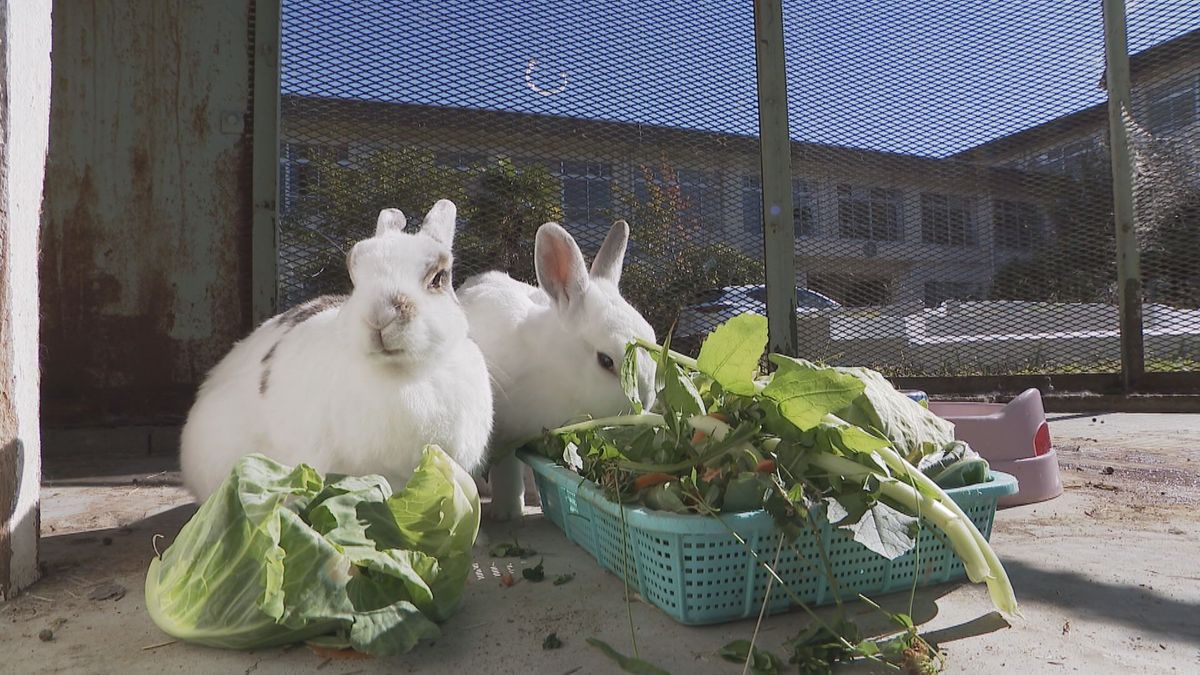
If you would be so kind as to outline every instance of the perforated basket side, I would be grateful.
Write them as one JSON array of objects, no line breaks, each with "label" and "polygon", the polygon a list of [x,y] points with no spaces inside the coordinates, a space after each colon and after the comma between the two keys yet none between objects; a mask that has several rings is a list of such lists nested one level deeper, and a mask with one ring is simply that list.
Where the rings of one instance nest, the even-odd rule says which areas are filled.
[{"label": "perforated basket side", "polygon": [[[823,518],[815,523],[821,539],[807,532],[779,549],[780,533],[769,515],[761,511],[720,517],[663,513],[626,505],[624,513],[593,484],[541,457],[523,456],[533,469],[543,496],[543,511],[569,538],[589,551],[604,568],[629,581],[647,600],[681,623],[699,625],[734,620],[758,614],[771,576],[759,563],[773,563],[778,549],[778,563],[773,566],[787,585],[773,584],[768,612],[785,611],[800,601],[813,607],[832,603],[836,597],[851,599],[909,589],[914,585],[925,586],[964,577],[963,567],[940,532],[923,526],[915,551],[890,561],[855,542],[847,532],[833,529]],[[994,471],[990,483],[947,491],[985,536],[989,538],[998,498],[1017,490],[1014,478]],[[822,547],[830,565],[826,573],[821,553]]]}]

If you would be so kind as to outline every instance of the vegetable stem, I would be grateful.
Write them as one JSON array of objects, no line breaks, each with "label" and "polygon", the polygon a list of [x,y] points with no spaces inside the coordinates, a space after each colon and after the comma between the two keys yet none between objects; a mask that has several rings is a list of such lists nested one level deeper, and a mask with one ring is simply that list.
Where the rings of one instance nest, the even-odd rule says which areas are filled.
[{"label": "vegetable stem", "polygon": [[629,426],[664,426],[666,422],[662,415],[654,413],[642,413],[631,415],[623,415],[594,419],[568,425],[550,430],[551,434],[558,435],[606,427]]},{"label": "vegetable stem", "polygon": [[[698,370],[698,364],[697,360],[672,350],[667,350],[669,358],[679,365],[692,370]],[[663,351],[663,347],[653,342],[640,338],[635,338],[634,342],[638,346],[655,355],[660,355]]]},{"label": "vegetable stem", "polygon": [[974,540],[989,570],[984,579],[987,584],[992,601],[1001,611],[1020,616],[1014,590],[1008,577],[994,550],[969,518],[956,503],[935,482],[913,466],[891,448],[885,448],[879,452],[885,462],[895,471],[904,473],[912,480],[919,490],[952,512],[967,525],[969,533]]},{"label": "vegetable stem", "polygon": [[[972,581],[978,582],[988,577],[989,570],[980,548],[970,532],[971,524],[969,520],[960,517],[940,502],[929,498],[909,485],[883,476],[879,476],[881,493],[897,502],[912,513],[919,513],[946,534],[956,552],[962,560]],[[813,464],[834,473],[856,480],[865,480],[876,472],[846,458],[826,453],[815,453],[812,458]]]}]

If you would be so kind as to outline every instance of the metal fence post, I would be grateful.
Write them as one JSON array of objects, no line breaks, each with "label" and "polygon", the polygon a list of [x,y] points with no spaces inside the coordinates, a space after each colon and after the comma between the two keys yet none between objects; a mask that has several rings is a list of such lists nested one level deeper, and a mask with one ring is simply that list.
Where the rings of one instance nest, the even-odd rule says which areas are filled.
[{"label": "metal fence post", "polygon": [[1117,282],[1119,297],[1122,385],[1127,394],[1131,392],[1144,372],[1144,351],[1141,298],[1142,286],[1135,223],[1132,170],[1127,133],[1126,121],[1132,114],[1130,73],[1124,0],[1104,0],[1103,7],[1105,36],[1106,76],[1116,251],[1117,259]]},{"label": "metal fence post", "polygon": [[278,286],[277,264],[279,184],[280,72],[281,0],[254,0],[253,116],[252,219],[252,261],[251,280],[252,294],[251,309],[253,326],[273,315],[277,309]]},{"label": "metal fence post", "polygon": [[791,355],[797,355],[796,335],[795,244],[790,164],[791,145],[788,121],[787,93],[783,38],[782,0],[755,0],[755,27],[759,127],[761,151],[761,175],[764,225],[764,254],[770,351]]}]

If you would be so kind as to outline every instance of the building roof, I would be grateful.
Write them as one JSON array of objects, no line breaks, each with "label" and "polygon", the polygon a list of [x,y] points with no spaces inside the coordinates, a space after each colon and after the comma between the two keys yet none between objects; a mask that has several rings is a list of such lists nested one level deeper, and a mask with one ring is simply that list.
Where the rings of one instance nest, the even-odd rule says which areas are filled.
[{"label": "building roof", "polygon": [[[977,162],[1010,157],[1024,150],[1042,145],[1052,140],[1091,133],[1107,128],[1107,103],[1099,103],[1072,114],[1059,117],[1042,124],[987,142],[952,155],[954,159]],[[1130,56],[1130,77],[1134,84],[1178,63],[1180,59],[1200,57],[1200,29],[1196,29]],[[1106,90],[1106,79],[1102,76],[1098,84],[1099,89]]]},{"label": "building roof", "polygon": [[[521,138],[517,145],[548,139],[567,139],[573,150],[592,145],[594,159],[619,159],[634,154],[652,154],[655,148],[672,148],[671,161],[679,162],[678,153],[685,151],[701,157],[740,155],[755,158],[759,151],[759,137],[748,135],[726,134],[661,126],[581,119],[571,117],[488,110],[288,95],[281,98],[282,114],[313,138],[326,137],[335,141],[336,125],[354,125],[356,137],[364,141],[425,138],[425,142],[437,144],[438,139],[459,138],[454,131],[477,132],[484,129],[496,139]],[[965,182],[995,190],[1044,190],[1048,181],[1069,179],[953,160],[792,141],[793,170],[801,174],[820,174],[836,167],[852,167],[860,173],[865,170],[893,176],[919,176],[923,180],[943,180]],[[638,146],[640,153],[630,153],[629,146]],[[530,152],[545,155],[545,149]]]}]

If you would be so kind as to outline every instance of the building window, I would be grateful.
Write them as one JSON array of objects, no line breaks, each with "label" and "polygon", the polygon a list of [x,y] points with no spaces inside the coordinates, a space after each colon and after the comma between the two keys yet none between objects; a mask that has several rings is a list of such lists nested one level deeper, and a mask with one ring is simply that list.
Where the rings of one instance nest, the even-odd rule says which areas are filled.
[{"label": "building window", "polygon": [[926,243],[961,247],[977,245],[973,198],[962,195],[947,195],[931,193],[922,193],[921,198],[922,226],[922,241]]},{"label": "building window", "polygon": [[454,151],[441,151],[436,154],[435,162],[441,167],[453,169],[462,172],[474,172],[479,170],[486,162],[486,156],[482,154],[477,153]]},{"label": "building window", "polygon": [[[816,182],[794,177],[792,181],[793,221],[796,238],[811,236],[816,233]],[[763,224],[762,211],[762,192],[760,179],[756,176],[742,176],[742,207],[743,231],[761,236]]]},{"label": "building window", "polygon": [[981,285],[975,282],[947,281],[929,281],[924,284],[924,302],[926,307],[936,307],[948,300],[982,300]]},{"label": "building window", "polygon": [[1043,214],[1037,205],[1025,202],[998,199],[993,201],[993,221],[995,246],[1002,249],[1022,251],[1032,250],[1042,240]]},{"label": "building window", "polygon": [[846,238],[888,241],[898,241],[902,239],[903,225],[903,215],[902,192],[898,189],[851,186],[843,184],[837,186],[839,227],[840,237]]},{"label": "building window", "polygon": [[677,189],[680,202],[679,215],[682,224],[689,226],[717,229],[722,226],[722,195],[720,175],[716,172],[687,169],[679,169],[674,174],[674,182],[660,171],[642,167],[634,173],[634,193],[637,199],[644,203],[651,199],[646,180],[652,180],[654,184],[666,190]]},{"label": "building window", "polygon": [[1180,130],[1194,123],[1200,116],[1200,90],[1200,77],[1189,76],[1188,78],[1164,85],[1150,91],[1147,96],[1146,113],[1148,130],[1155,135],[1169,134]]},{"label": "building window", "polygon": [[343,167],[349,165],[349,156],[348,147],[344,145],[327,145],[287,143],[284,148],[284,173],[281,193],[283,197],[283,211],[287,211],[299,201],[312,196],[321,183],[321,169],[334,162]]},{"label": "building window", "polygon": [[598,249],[611,224],[613,206],[612,187],[612,167],[608,164],[580,161],[563,161],[556,163],[555,168],[562,185],[562,205],[565,223],[577,237],[582,239],[581,244],[587,249],[593,242]]},{"label": "building window", "polygon": [[1091,136],[1046,149],[1035,155],[1029,156],[1010,164],[1014,167],[1039,172],[1070,176],[1078,180],[1090,174],[1095,174],[1096,169],[1103,169],[1105,165],[1104,147],[1098,136]]},{"label": "building window", "polygon": [[721,192],[720,179],[717,173],[698,170],[680,169],[678,173],[679,186],[685,201],[684,212],[686,220],[700,224],[706,227],[719,227],[721,219]]}]

